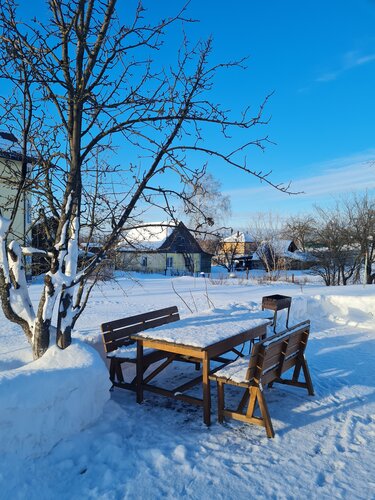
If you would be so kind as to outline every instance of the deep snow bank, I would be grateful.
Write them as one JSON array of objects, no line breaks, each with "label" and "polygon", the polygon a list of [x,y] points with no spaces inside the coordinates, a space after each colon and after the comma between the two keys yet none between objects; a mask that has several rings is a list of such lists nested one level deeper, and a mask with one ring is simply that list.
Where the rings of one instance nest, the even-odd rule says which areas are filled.
[{"label": "deep snow bank", "polygon": [[81,430],[97,420],[103,410],[104,405],[109,398],[109,388],[108,371],[98,353],[91,347],[79,342],[62,351],[55,346],[50,348],[42,358],[19,368],[0,373],[0,454],[9,453],[25,457],[34,457],[49,452],[57,442]]},{"label": "deep snow bank", "polygon": [[375,297],[372,295],[349,295],[318,295],[309,297],[308,302],[308,311],[312,317],[319,317],[323,316],[332,321],[341,324],[347,324],[353,326],[370,327],[375,325]]},{"label": "deep snow bank", "polygon": [[293,297],[291,311],[291,318],[295,321],[299,321],[308,318],[314,320],[318,320],[324,318],[339,324],[347,324],[353,326],[360,326],[366,328],[375,326],[375,287],[363,289],[357,287],[354,294],[351,286],[346,289],[339,291],[342,293],[331,293],[311,295],[298,295]]}]

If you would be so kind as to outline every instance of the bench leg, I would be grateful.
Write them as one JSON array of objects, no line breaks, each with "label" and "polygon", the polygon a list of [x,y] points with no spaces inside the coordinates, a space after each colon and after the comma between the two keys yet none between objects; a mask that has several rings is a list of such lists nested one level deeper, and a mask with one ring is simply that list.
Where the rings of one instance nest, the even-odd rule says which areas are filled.
[{"label": "bench leg", "polygon": [[[115,365],[113,357],[110,361],[110,365],[109,370],[110,382],[111,380],[112,384],[115,382],[115,378],[116,370]],[[113,385],[112,386],[113,388]]]},{"label": "bench leg", "polygon": [[247,389],[246,389],[242,398],[237,408],[237,412],[239,413],[243,413],[245,407],[249,399],[250,395],[250,391]]},{"label": "bench leg", "polygon": [[[246,413],[246,418],[249,423],[253,423],[264,426],[266,430],[267,437],[272,439],[275,435],[273,428],[272,423],[266,402],[262,390],[259,388],[253,386],[249,388],[249,397],[250,395],[249,404]],[[261,414],[261,418],[255,416],[254,414],[256,403],[258,403],[260,410]]]},{"label": "bench leg", "polygon": [[136,377],[136,385],[137,403],[142,403],[143,399],[143,375],[144,371],[143,362],[143,345],[139,340],[137,343],[137,354]]},{"label": "bench leg", "polygon": [[224,419],[224,409],[225,405],[224,394],[224,386],[223,382],[219,381],[217,381],[217,385],[218,403],[218,421],[219,423],[223,423]]},{"label": "bench leg", "polygon": [[249,419],[253,418],[254,414],[256,401],[257,397],[257,392],[255,387],[249,387],[248,392],[249,390],[249,402],[248,407],[246,413],[246,417],[251,418]]},{"label": "bench leg", "polygon": [[313,396],[314,395],[314,391],[312,381],[309,370],[308,366],[307,361],[303,355],[302,363],[302,367],[309,395]]},{"label": "bench leg", "polygon": [[297,383],[299,378],[302,365],[302,363],[301,362],[297,362],[297,364],[296,364],[293,372],[292,381],[293,382]]},{"label": "bench leg", "polygon": [[[294,370],[293,375],[291,380],[287,380],[280,378],[275,380],[275,381],[283,384],[292,385],[299,387],[305,388],[308,390],[308,394],[312,396],[314,395],[314,391],[312,381],[309,370],[307,362],[304,355],[303,355],[296,365]],[[299,382],[300,373],[302,369],[304,374],[305,382]]]},{"label": "bench leg", "polygon": [[116,381],[123,383],[124,379],[122,371],[121,364],[119,360],[115,358],[111,358],[110,363],[109,374],[110,372],[110,379],[113,385]]},{"label": "bench leg", "polygon": [[202,361],[202,374],[203,396],[203,407],[204,423],[209,427],[211,423],[211,406],[210,383],[209,377],[210,367],[210,360],[208,356],[207,352],[205,352],[204,357]]},{"label": "bench leg", "polygon": [[275,435],[273,428],[272,423],[266,402],[262,391],[258,388],[254,388],[257,392],[257,397],[259,406],[266,430],[267,436],[269,438],[273,438]]}]

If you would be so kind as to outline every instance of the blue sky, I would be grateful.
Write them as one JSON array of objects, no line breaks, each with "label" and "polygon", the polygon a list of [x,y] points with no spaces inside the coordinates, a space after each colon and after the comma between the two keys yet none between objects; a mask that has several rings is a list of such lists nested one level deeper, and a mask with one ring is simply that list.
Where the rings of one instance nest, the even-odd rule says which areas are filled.
[{"label": "blue sky", "polygon": [[254,0],[231,2],[206,0],[198,1],[192,0],[189,11],[201,20],[193,29],[198,33],[213,33],[216,53],[225,58],[249,56],[246,71],[235,73],[235,79],[227,74],[217,91],[225,94],[225,101],[235,109],[243,104],[256,103],[268,92],[275,91],[266,111],[272,116],[267,132],[276,145],[268,147],[264,154],[254,153],[252,163],[256,169],[273,170],[272,179],[278,182],[291,180],[296,191],[304,191],[305,195],[287,196],[242,175],[228,175],[221,171],[219,177],[223,184],[223,189],[231,195],[234,220],[238,225],[246,225],[252,212],[272,210],[283,215],[310,211],[314,203],[323,204],[332,203],[335,198],[357,190],[375,189],[375,2],[368,0],[316,0],[312,1],[290,0]]},{"label": "blue sky", "polygon": [[[271,178],[276,182],[292,182],[292,189],[305,192],[300,195],[290,196],[277,192],[240,172],[229,171],[211,161],[208,169],[221,180],[224,192],[231,196],[233,212],[232,225],[246,227],[255,211],[272,211],[284,215],[310,212],[314,204],[333,204],[335,199],[363,189],[374,190],[375,186],[375,2],[368,0],[316,0],[312,1],[290,0],[245,0],[234,2],[207,0],[191,0],[188,11],[191,17],[201,21],[188,27],[187,31],[191,38],[204,38],[211,34],[214,39],[214,60],[227,60],[248,56],[247,69],[223,73],[214,91],[214,99],[236,111],[249,104],[256,106],[268,92],[275,91],[266,110],[271,119],[270,124],[260,134],[268,134],[277,145],[268,147],[264,154],[254,150],[247,158],[254,169],[272,170]],[[158,1],[161,13],[171,12],[171,1]],[[180,34],[177,29],[174,35],[178,40]],[[173,2],[176,7],[183,2]],[[156,5],[146,1],[147,6]]]},{"label": "blue sky", "polygon": [[[188,36],[192,41],[214,36],[214,61],[226,61],[248,56],[247,69],[223,72],[213,91],[213,100],[222,103],[224,107],[238,111],[250,104],[256,109],[268,93],[275,91],[266,109],[266,116],[271,116],[270,125],[259,131],[259,135],[267,134],[277,145],[270,145],[264,153],[254,150],[248,154],[248,163],[256,170],[272,171],[271,178],[274,182],[292,182],[292,190],[305,192],[305,194],[290,196],[280,193],[241,172],[235,172],[210,160],[209,169],[221,182],[223,191],[231,196],[233,213],[231,224],[236,227],[247,227],[255,212],[267,211],[277,212],[282,215],[310,212],[314,204],[332,203],[337,197],[359,190],[375,190],[375,0],[239,0],[230,2],[222,0],[191,0],[187,15],[200,21],[185,27]],[[186,2],[179,0],[143,0],[153,18],[171,15]],[[182,26],[174,26],[166,49],[174,53],[182,38]],[[118,5],[125,10],[134,0],[125,3],[121,0]]]}]

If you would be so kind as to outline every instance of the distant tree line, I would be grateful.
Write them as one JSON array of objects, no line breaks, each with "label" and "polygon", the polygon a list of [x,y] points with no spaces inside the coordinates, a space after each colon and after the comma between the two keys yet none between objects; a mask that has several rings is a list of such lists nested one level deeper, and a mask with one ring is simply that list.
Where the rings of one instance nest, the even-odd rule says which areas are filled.
[{"label": "distant tree line", "polygon": [[315,262],[311,268],[314,273],[321,276],[327,286],[334,285],[344,285],[361,282],[370,284],[375,282],[375,274],[372,269],[372,265],[375,261],[375,200],[366,193],[362,196],[353,196],[349,199],[338,201],[332,209],[325,209],[316,206],[314,214],[291,218],[286,224],[283,230],[284,234],[293,239],[299,248],[303,251],[308,251],[315,257]]},{"label": "distant tree line", "polygon": [[[313,213],[299,216],[295,216],[283,221],[277,214],[256,214],[248,231],[252,237],[257,255],[270,279],[277,279],[281,271],[292,264],[280,251],[282,239],[293,241],[299,251],[305,254],[306,262],[303,262],[303,256],[299,253],[301,269],[309,266],[311,272],[322,277],[326,286],[362,283],[375,283],[375,270],[373,266],[375,259],[375,200],[368,193],[337,201],[331,209],[316,206]],[[230,245],[225,242],[225,236],[229,235],[224,233],[221,238],[211,238],[201,243],[207,251],[215,255],[214,262],[224,267],[229,271],[233,271],[239,258],[244,252],[240,242],[234,237]],[[255,262],[249,261],[252,267]]]}]

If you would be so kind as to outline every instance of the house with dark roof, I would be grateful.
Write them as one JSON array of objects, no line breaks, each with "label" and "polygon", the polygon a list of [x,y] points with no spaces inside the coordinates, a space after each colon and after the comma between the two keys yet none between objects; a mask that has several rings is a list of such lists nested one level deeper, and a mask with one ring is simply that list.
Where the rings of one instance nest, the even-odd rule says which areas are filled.
[{"label": "house with dark roof", "polygon": [[144,227],[131,230],[119,244],[116,253],[116,266],[123,269],[143,272],[160,273],[167,275],[191,275],[211,272],[211,261],[212,255],[203,251],[198,242],[182,222],[177,223],[157,223],[148,225]]},{"label": "house with dark roof", "polygon": [[300,251],[293,240],[274,239],[267,241],[261,242],[252,256],[251,265],[251,269],[264,269],[268,270],[283,269],[309,269],[314,261],[314,259],[310,253]]}]

